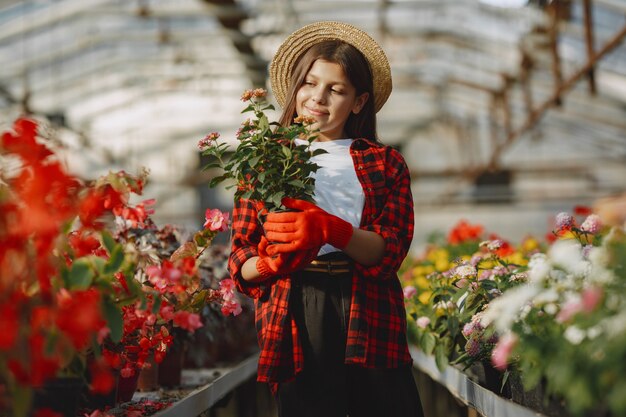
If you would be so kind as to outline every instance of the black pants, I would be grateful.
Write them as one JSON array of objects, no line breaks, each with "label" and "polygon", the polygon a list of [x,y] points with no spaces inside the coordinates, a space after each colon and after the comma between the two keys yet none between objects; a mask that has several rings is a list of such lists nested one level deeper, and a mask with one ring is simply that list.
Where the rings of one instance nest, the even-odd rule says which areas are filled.
[{"label": "black pants", "polygon": [[421,404],[410,366],[394,369],[370,369],[344,364],[349,306],[351,289],[351,273],[331,276],[325,273],[313,272],[300,272],[294,277],[290,305],[299,328],[304,352],[304,370],[292,381],[280,384],[276,395],[279,417],[376,417],[423,417]]}]

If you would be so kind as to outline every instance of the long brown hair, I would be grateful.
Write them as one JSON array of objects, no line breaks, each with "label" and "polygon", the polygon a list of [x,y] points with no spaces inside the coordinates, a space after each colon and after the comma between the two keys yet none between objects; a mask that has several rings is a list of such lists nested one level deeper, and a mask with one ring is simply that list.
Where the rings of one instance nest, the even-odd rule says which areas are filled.
[{"label": "long brown hair", "polygon": [[358,49],[347,43],[340,41],[325,41],[314,45],[305,52],[298,60],[294,66],[290,81],[286,102],[281,116],[278,123],[283,126],[289,126],[297,115],[296,110],[296,94],[304,82],[307,74],[315,61],[320,59],[340,65],[347,77],[355,88],[357,96],[367,92],[369,97],[364,106],[358,114],[351,113],[345,125],[345,132],[349,138],[364,138],[374,142],[378,142],[376,127],[376,116],[372,77],[370,68],[367,61]]}]

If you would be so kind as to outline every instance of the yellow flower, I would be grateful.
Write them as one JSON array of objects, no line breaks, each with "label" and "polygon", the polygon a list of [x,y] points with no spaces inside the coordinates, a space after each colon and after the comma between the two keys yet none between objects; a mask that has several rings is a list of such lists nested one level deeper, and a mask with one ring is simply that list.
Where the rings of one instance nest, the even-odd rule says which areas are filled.
[{"label": "yellow flower", "polygon": [[521,252],[517,251],[512,254],[505,257],[503,259],[505,262],[520,265],[527,265],[528,261]]},{"label": "yellow flower", "polygon": [[531,252],[539,248],[539,243],[536,239],[532,237],[527,237],[522,243],[522,251],[527,252]]},{"label": "yellow flower", "polygon": [[426,289],[430,287],[430,281],[423,275],[416,277],[415,281],[416,287],[422,289]]},{"label": "yellow flower", "polygon": [[430,300],[430,298],[432,295],[432,291],[422,291],[418,296],[418,298],[419,302],[425,305],[428,305]]}]

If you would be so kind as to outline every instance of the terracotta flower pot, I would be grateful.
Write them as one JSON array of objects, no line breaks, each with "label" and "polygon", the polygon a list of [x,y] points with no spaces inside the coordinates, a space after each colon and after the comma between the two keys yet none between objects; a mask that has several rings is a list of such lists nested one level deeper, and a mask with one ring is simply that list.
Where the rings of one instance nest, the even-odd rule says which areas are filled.
[{"label": "terracotta flower pot", "polygon": [[145,367],[139,372],[139,376],[137,389],[140,391],[155,391],[158,387],[158,372],[159,364],[157,364],[154,358],[154,354],[151,354],[147,361],[146,359]]}]

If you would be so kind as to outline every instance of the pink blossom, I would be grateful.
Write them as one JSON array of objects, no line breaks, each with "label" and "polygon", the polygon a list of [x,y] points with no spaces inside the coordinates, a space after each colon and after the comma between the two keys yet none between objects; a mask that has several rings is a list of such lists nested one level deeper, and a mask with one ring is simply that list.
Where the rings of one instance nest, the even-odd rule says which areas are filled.
[{"label": "pink blossom", "polygon": [[167,321],[173,320],[174,316],[174,309],[173,307],[169,305],[165,305],[160,308],[160,314],[163,319]]},{"label": "pink blossom", "polygon": [[221,310],[224,315],[226,315],[233,314],[231,315],[236,316],[238,315],[242,312],[242,308],[240,304],[236,301],[225,301],[222,305]]},{"label": "pink blossom", "polygon": [[602,299],[603,297],[603,292],[602,288],[594,287],[584,288],[581,295],[582,297],[582,308],[585,312],[590,313],[594,311]]},{"label": "pink blossom", "polygon": [[499,339],[498,343],[497,343],[492,352],[491,359],[492,363],[496,369],[503,371],[507,368],[509,358],[512,352],[518,341],[518,337],[512,333],[507,333]]},{"label": "pink blossom", "polygon": [[469,356],[474,357],[478,356],[480,352],[481,348],[481,346],[480,342],[477,338],[473,337],[466,342],[465,349]]},{"label": "pink blossom", "polygon": [[472,322],[468,322],[463,326],[462,333],[466,338],[469,338],[472,333],[473,333],[474,329],[474,325]]},{"label": "pink blossom", "polygon": [[473,266],[468,264],[464,264],[459,266],[455,269],[455,275],[459,276],[462,279],[466,279],[471,278],[476,276],[477,272],[476,268]]},{"label": "pink blossom", "polygon": [[563,323],[569,321],[572,317],[583,310],[583,303],[581,299],[577,298],[569,301],[564,304],[560,310],[556,317],[556,322]]},{"label": "pink blossom", "polygon": [[236,288],[234,280],[228,278],[220,281],[220,287],[219,291],[223,301],[221,310],[224,315],[232,314],[235,316],[239,315],[242,311],[241,306],[237,300],[235,292]]},{"label": "pink blossom", "polygon": [[417,289],[413,286],[407,286],[403,288],[403,294],[405,299],[410,299],[414,297],[417,293]]},{"label": "pink blossom", "polygon": [[594,234],[598,232],[602,226],[601,221],[599,216],[595,214],[590,214],[584,221],[580,227],[580,229],[586,232]]},{"label": "pink blossom", "polygon": [[482,270],[478,277],[478,281],[481,281],[487,279],[491,279],[493,274],[493,271],[491,270]]},{"label": "pink blossom", "polygon": [[573,226],[574,222],[574,220],[573,216],[572,216],[566,212],[561,212],[556,215],[556,225],[557,229],[561,230],[564,229],[569,229]]},{"label": "pink blossom", "polygon": [[202,327],[202,323],[199,315],[195,313],[191,313],[187,311],[177,311],[174,316],[174,323],[180,327],[189,331],[193,333],[198,328]]},{"label": "pink blossom", "polygon": [[469,282],[467,279],[463,278],[455,282],[454,285],[459,288],[464,288],[468,286]]},{"label": "pink blossom", "polygon": [[205,213],[205,219],[204,228],[208,228],[212,231],[227,231],[229,224],[229,213],[224,213],[217,209],[207,209]]},{"label": "pink blossom", "polygon": [[220,134],[216,132],[211,132],[213,133],[210,133],[198,142],[198,147],[200,150],[204,150],[214,145],[217,139],[219,138]]},{"label": "pink blossom", "polygon": [[431,322],[430,318],[426,316],[422,316],[418,318],[417,317],[416,323],[418,327],[423,328],[423,329],[428,327],[428,326]]}]

